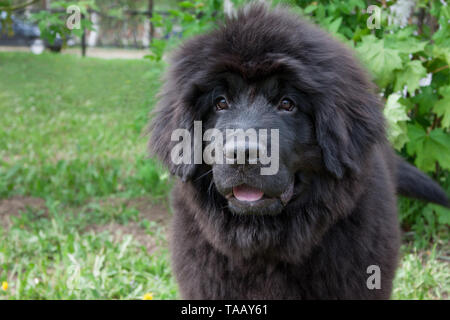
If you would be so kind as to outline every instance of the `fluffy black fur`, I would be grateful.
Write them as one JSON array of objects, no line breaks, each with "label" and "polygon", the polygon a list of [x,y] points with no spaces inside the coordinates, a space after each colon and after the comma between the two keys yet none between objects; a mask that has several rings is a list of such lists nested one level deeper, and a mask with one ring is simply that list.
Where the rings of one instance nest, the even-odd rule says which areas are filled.
[{"label": "fluffy black fur", "polygon": [[[151,127],[152,133],[150,148],[182,181],[178,181],[172,193],[174,214],[171,240],[173,267],[183,298],[196,299],[386,299],[390,297],[399,246],[399,231],[396,213],[396,187],[406,194],[445,204],[447,197],[430,179],[396,157],[386,139],[381,104],[370,81],[349,51],[322,31],[280,8],[269,10],[265,5],[257,4],[245,8],[216,31],[188,40],[173,57]],[[192,130],[193,120],[202,120],[209,128],[234,124],[239,127],[241,117],[260,127],[271,127],[273,122],[280,128],[282,160],[280,175],[262,178],[248,172],[241,182],[256,181],[266,193],[278,194],[281,186],[295,180],[294,194],[278,214],[238,214],[230,208],[222,187],[230,176],[238,177],[232,167],[210,167],[206,165],[174,165],[170,159],[170,152],[175,143],[170,140],[172,130],[179,128]],[[240,118],[227,118],[226,114],[212,111],[214,94],[222,83],[240,83],[236,98],[250,96],[247,108],[242,99],[234,101],[235,113],[243,112]],[[271,111],[267,92],[259,84],[269,85],[275,81],[275,91],[290,90],[300,109],[291,115]],[[381,268],[381,289],[368,289],[366,282],[369,275],[366,270],[372,264]]]}]

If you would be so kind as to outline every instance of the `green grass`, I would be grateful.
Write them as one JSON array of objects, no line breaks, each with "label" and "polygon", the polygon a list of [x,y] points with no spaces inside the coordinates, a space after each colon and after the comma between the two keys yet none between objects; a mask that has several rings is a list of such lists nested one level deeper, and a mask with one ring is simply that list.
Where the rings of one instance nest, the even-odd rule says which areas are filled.
[{"label": "green grass", "polygon": [[[154,102],[154,96],[160,84],[161,65],[147,61],[135,61],[84,59],[66,55],[45,54],[40,56],[17,53],[0,53],[0,196],[6,200],[18,194],[46,199],[47,210],[39,212],[31,208],[10,218],[12,226],[0,228],[0,282],[7,281],[9,286],[7,291],[0,290],[0,298],[43,299],[141,298],[144,293],[151,292],[157,299],[176,298],[176,289],[171,276],[164,230],[165,226],[141,217],[137,210],[97,200],[108,197],[120,199],[149,198],[148,203],[165,199],[170,186],[167,173],[152,159],[147,159],[145,128],[149,111]],[[145,246],[137,242],[132,232],[118,242],[112,231],[131,222],[135,224],[133,233],[140,232],[144,241],[156,241],[161,244],[159,249],[148,253]],[[100,232],[102,226],[113,226]],[[93,225],[97,226],[97,230],[88,230]]]},{"label": "green grass", "polygon": [[396,278],[394,284],[393,299],[449,299],[448,295],[450,290],[450,281],[449,264],[440,257],[438,252],[435,247],[428,251],[418,251],[413,247],[405,245],[402,249],[402,253],[403,257],[401,262],[401,266],[397,271]]},{"label": "green grass", "polygon": [[[1,292],[0,298],[17,299],[141,299],[145,293],[151,293],[158,299],[176,298],[176,287],[171,276],[166,241],[161,227],[143,218],[139,218],[139,225],[148,237],[152,237],[158,246],[152,253],[148,253],[145,245],[138,243],[132,234],[125,234],[119,239],[108,231],[93,231],[88,228],[94,224],[98,226],[114,223],[126,225],[138,219],[137,211],[122,212],[121,216],[106,216],[102,210],[88,210],[84,208],[76,210],[61,207],[56,203],[47,202],[49,209],[46,217],[43,212],[28,210],[13,218],[13,223],[8,232],[0,227],[0,279],[8,281],[9,289]],[[129,221],[123,219],[128,215]]]},{"label": "green grass", "polygon": [[154,196],[164,196],[168,189],[168,184],[155,162],[146,158],[146,139],[144,131],[150,106],[154,103],[154,94],[158,87],[161,65],[144,61],[134,61],[82,59],[76,57],[46,54],[41,56],[15,53],[1,53],[0,58],[0,118],[0,196],[5,197],[15,194],[26,194],[45,198],[49,197],[72,203],[81,203],[89,198],[123,192],[128,195],[141,195],[150,193]]},{"label": "green grass", "polygon": [[[179,296],[171,273],[167,245],[167,220],[157,222],[151,210],[163,207],[171,184],[167,172],[151,159],[147,159],[145,129],[148,112],[155,102],[154,97],[160,84],[161,64],[146,61],[83,59],[67,55],[44,54],[39,56],[23,53],[0,53],[0,282],[8,282],[8,290],[0,290],[0,299],[141,299],[145,293],[152,293],[155,299],[173,299]],[[448,263],[440,258],[449,252],[444,246],[446,241],[433,234],[433,240],[438,250],[415,249],[414,242],[409,242],[402,247],[403,258],[397,275],[393,297],[397,299],[431,299],[446,298],[450,287]],[[422,229],[412,230],[417,234]]]}]

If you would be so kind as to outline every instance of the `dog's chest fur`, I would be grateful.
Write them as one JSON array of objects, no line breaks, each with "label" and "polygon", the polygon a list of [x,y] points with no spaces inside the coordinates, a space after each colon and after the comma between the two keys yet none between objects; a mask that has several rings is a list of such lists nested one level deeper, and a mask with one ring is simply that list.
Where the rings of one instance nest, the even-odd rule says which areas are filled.
[{"label": "dog's chest fur", "polygon": [[[191,205],[189,189],[177,187],[174,191],[174,213],[171,236],[173,269],[180,287],[181,297],[192,299],[389,299],[397,261],[397,254],[399,243],[399,234],[393,202],[395,196],[387,188],[386,193],[377,194],[377,199],[368,194],[350,216],[333,225],[306,257],[297,262],[292,263],[278,259],[270,253],[244,258],[225,254],[213,244],[214,240],[205,236],[205,232],[195,218],[196,213],[191,211],[197,207]],[[378,265],[381,270],[381,289],[368,289],[367,284],[368,275],[367,268],[371,265]],[[292,250],[287,243],[285,248],[280,250]]]}]

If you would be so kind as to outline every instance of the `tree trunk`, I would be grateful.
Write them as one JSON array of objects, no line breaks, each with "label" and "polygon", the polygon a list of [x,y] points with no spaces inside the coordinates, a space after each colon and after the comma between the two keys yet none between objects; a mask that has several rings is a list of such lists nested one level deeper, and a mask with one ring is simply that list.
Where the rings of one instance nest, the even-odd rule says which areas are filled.
[{"label": "tree trunk", "polygon": [[[152,19],[153,15],[154,2],[153,0],[149,0],[148,5],[148,11],[149,19]],[[150,46],[152,42],[154,37],[154,26],[151,20],[150,21],[149,39],[149,44]]]},{"label": "tree trunk", "polygon": [[[85,57],[86,55],[86,30],[83,26],[83,33],[81,39],[81,43],[82,57]],[[86,18],[84,17],[86,16],[82,15],[82,19]]]}]

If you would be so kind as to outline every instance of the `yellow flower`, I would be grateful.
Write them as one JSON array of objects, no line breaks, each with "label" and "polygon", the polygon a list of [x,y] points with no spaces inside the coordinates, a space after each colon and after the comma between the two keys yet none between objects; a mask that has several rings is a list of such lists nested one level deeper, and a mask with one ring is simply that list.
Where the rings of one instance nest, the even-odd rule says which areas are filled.
[{"label": "yellow flower", "polygon": [[3,281],[2,284],[2,288],[5,292],[8,288],[8,283],[5,281]]},{"label": "yellow flower", "polygon": [[153,300],[153,294],[151,293],[147,293],[143,296],[143,300]]}]

